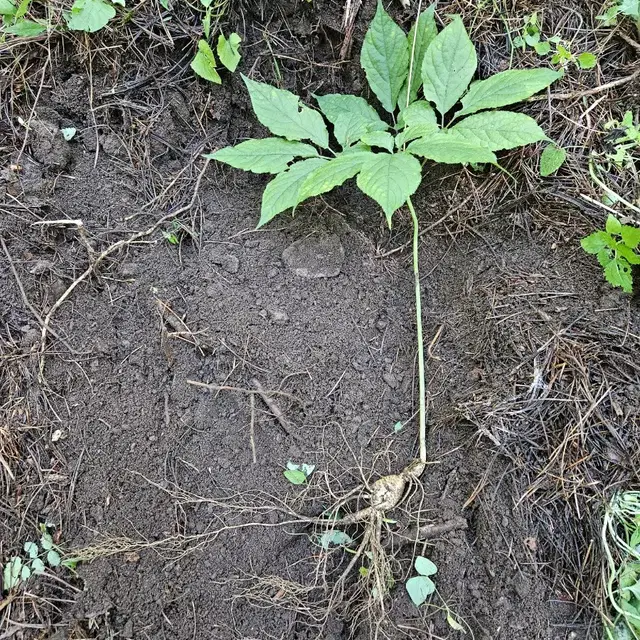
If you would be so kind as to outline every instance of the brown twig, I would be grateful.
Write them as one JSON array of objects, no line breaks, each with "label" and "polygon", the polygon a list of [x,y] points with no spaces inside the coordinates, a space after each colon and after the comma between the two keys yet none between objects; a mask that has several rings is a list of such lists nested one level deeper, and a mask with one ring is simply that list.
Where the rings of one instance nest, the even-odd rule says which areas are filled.
[{"label": "brown twig", "polygon": [[429,524],[418,527],[412,527],[408,530],[388,539],[385,543],[385,546],[390,546],[394,537],[400,537],[400,543],[404,545],[418,541],[433,539],[455,530],[468,530],[468,521],[464,518],[459,516],[439,524]]},{"label": "brown twig", "polygon": [[271,392],[266,392],[259,381],[255,378],[252,378],[251,383],[255,388],[258,394],[265,403],[271,412],[277,420],[286,434],[298,440],[298,436],[291,429],[287,420],[277,404],[269,394]]}]

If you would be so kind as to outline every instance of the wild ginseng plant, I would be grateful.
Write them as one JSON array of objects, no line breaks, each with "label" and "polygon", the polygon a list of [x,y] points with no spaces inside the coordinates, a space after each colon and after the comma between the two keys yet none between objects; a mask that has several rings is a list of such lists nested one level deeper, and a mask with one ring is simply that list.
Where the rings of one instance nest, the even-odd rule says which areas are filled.
[{"label": "wild ginseng plant", "polygon": [[[327,192],[355,177],[358,188],[381,206],[390,227],[394,213],[406,204],[413,222],[413,253],[419,373],[419,458],[411,462],[400,474],[382,477],[371,487],[370,506],[341,520],[341,524],[349,524],[397,507],[409,482],[423,474],[426,462],[426,428],[425,383],[418,255],[419,223],[411,198],[420,185],[424,160],[450,164],[497,163],[496,152],[549,139],[531,116],[499,108],[524,100],[547,87],[561,75],[550,69],[508,70],[471,84],[477,68],[477,54],[460,17],[454,15],[448,25],[438,34],[433,6],[421,13],[408,35],[392,20],[380,2],[361,49],[361,63],[371,89],[388,115],[384,119],[362,97],[338,94],[315,96],[319,111],[302,104],[296,95],[243,76],[257,118],[274,136],[248,140],[206,156],[248,172],[277,174],[264,189],[259,226],[265,225],[283,211],[296,208],[301,202]],[[332,150],[326,120],[330,122],[339,151]]]}]

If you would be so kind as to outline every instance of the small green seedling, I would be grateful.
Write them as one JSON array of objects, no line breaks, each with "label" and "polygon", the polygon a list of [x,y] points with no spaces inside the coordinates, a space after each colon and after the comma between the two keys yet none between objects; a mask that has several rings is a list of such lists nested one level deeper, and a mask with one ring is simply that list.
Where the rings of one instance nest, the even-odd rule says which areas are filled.
[{"label": "small green seedling", "polygon": [[179,245],[182,227],[178,221],[174,220],[171,224],[167,230],[162,231],[162,235],[167,242],[172,245]]},{"label": "small green seedling", "polygon": [[617,0],[602,14],[597,16],[596,19],[602,22],[602,26],[608,27],[616,25],[620,16],[624,17],[628,17],[635,21],[636,27],[640,33],[640,0]]},{"label": "small green seedling", "polygon": [[[212,21],[218,22],[223,15],[226,4],[222,2],[213,3],[213,0],[199,0],[206,9],[205,15],[202,22],[204,38],[199,39],[198,50],[190,66],[195,73],[202,78],[216,84],[221,84],[222,80],[217,69],[217,63],[215,54],[209,43]],[[235,71],[241,59],[240,49],[241,37],[236,33],[231,33],[228,39],[220,32],[217,43],[217,51],[221,64],[231,72]]]},{"label": "small green seedling", "polygon": [[412,601],[416,607],[420,606],[426,601],[429,596],[435,592],[436,586],[429,576],[434,576],[437,572],[437,567],[432,561],[422,556],[417,556],[414,563],[414,567],[419,575],[409,578],[406,583],[406,589]]},{"label": "small green seedling", "polygon": [[3,567],[3,591],[10,591],[29,579],[33,575],[43,574],[47,565],[53,568],[61,565],[69,567],[68,563],[62,560],[61,551],[54,543],[52,537],[47,530],[47,525],[40,524],[40,537],[38,542],[28,541],[23,545],[24,556],[12,556]]},{"label": "small green seedling", "polygon": [[607,153],[605,157],[620,169],[627,168],[632,168],[634,165],[633,151],[640,149],[640,124],[634,124],[632,111],[629,110],[625,112],[622,121],[613,120],[605,124],[604,128],[608,133],[606,142],[614,147],[613,153]]},{"label": "small green seedling", "polygon": [[513,40],[513,45],[523,51],[530,47],[534,49],[538,55],[545,56],[552,53],[551,63],[566,68],[571,62],[581,69],[590,69],[595,67],[597,63],[597,58],[593,53],[585,52],[574,55],[570,50],[570,46],[557,35],[542,39],[541,25],[536,12],[526,16],[520,35],[516,36]]},{"label": "small green seedling", "polygon": [[291,483],[295,485],[301,485],[306,483],[308,479],[315,469],[315,465],[305,464],[307,463],[298,464],[288,461],[286,467],[283,473],[284,477]]},{"label": "small green seedling", "polygon": [[631,265],[640,265],[640,254],[637,250],[640,243],[640,228],[622,224],[615,216],[609,214],[605,230],[598,231],[582,239],[581,245],[585,252],[596,255],[604,271],[605,278],[612,286],[621,288],[628,293],[633,293],[633,283]]}]

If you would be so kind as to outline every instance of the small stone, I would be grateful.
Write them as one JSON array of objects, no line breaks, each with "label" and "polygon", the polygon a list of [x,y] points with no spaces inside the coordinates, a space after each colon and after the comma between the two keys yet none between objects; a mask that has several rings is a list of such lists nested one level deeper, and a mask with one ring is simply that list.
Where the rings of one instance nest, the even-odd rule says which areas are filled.
[{"label": "small stone", "polygon": [[397,378],[394,374],[390,373],[385,373],[382,377],[386,384],[390,386],[393,389],[397,388],[398,384],[398,382]]},{"label": "small stone", "polygon": [[120,266],[120,271],[121,275],[126,278],[135,276],[139,273],[140,269],[140,265],[136,263],[126,263]]},{"label": "small stone", "polygon": [[219,266],[228,273],[234,274],[238,272],[239,268],[239,259],[235,255],[226,253],[219,252],[218,250],[214,250],[210,255],[210,258],[213,263]]},{"label": "small stone", "polygon": [[124,626],[123,630],[122,630],[121,634],[123,638],[133,638],[133,622],[130,618]]},{"label": "small stone", "polygon": [[277,324],[283,324],[288,322],[289,318],[286,312],[276,310],[272,310],[268,313],[272,321]]},{"label": "small stone", "polygon": [[264,309],[262,309],[259,313],[259,314],[262,318],[267,319],[268,315],[268,312]]},{"label": "small stone", "polygon": [[284,262],[296,275],[306,278],[327,278],[339,275],[344,261],[344,249],[338,237],[334,233],[324,236],[314,236],[301,238],[285,249],[282,256]]}]

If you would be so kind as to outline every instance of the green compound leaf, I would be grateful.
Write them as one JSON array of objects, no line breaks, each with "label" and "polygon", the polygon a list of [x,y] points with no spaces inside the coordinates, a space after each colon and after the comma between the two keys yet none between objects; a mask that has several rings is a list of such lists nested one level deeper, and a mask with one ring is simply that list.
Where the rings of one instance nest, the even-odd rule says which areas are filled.
[{"label": "green compound leaf", "polygon": [[405,203],[407,199],[416,191],[421,181],[421,166],[419,161],[407,153],[402,152],[393,154],[381,153],[371,155],[364,163],[357,179],[357,184],[361,191],[376,201],[382,207],[390,227],[393,213]]},{"label": "green compound leaf", "polygon": [[299,201],[328,192],[356,175],[360,171],[365,160],[374,154],[366,152],[356,152],[338,156],[337,158],[330,160],[318,167],[307,176],[299,192]]},{"label": "green compound leaf", "polygon": [[37,543],[30,541],[24,543],[24,550],[30,559],[38,558],[37,557],[39,553],[39,549]]},{"label": "green compound leaf", "polygon": [[448,164],[473,163],[497,163],[497,159],[494,153],[488,148],[471,143],[447,131],[439,131],[431,135],[411,142],[407,148],[409,152],[437,162]]},{"label": "green compound leaf", "polygon": [[67,25],[69,29],[73,30],[89,32],[95,32],[105,27],[110,20],[115,17],[116,11],[112,4],[103,0],[75,0],[67,17]]},{"label": "green compound leaf", "polygon": [[22,562],[21,557],[15,556],[10,559],[4,566],[3,571],[3,590],[9,591],[19,585],[21,580]]},{"label": "green compound leaf", "polygon": [[417,556],[414,563],[414,567],[418,573],[424,576],[429,576],[433,575],[437,573],[437,567],[432,561],[427,558],[423,556]]},{"label": "green compound leaf", "polygon": [[603,231],[598,231],[584,238],[581,239],[581,246],[586,253],[595,255],[608,247],[611,239],[610,235]]},{"label": "green compound leaf", "polygon": [[365,133],[360,137],[360,141],[365,144],[372,147],[378,147],[383,148],[390,152],[393,151],[394,145],[394,137],[388,132],[375,131],[373,132]]},{"label": "green compound leaf", "polygon": [[282,136],[290,140],[301,140],[308,139],[323,148],[328,148],[328,132],[321,114],[301,104],[299,98],[289,91],[276,88],[270,85],[252,80],[242,74],[242,77],[249,92],[253,108],[258,120],[274,134]]},{"label": "green compound leaf", "polygon": [[277,175],[266,187],[263,193],[261,212],[258,228],[262,226],[287,209],[294,208],[301,202],[299,195],[300,190],[307,176],[320,166],[329,161],[322,158],[312,158],[307,160],[300,161],[292,165],[288,170]]},{"label": "green compound leaf", "polygon": [[451,128],[449,132],[461,134],[467,142],[481,146],[485,146],[493,151],[511,149],[548,139],[546,135],[534,119],[525,114],[506,111],[490,111],[469,116]]},{"label": "green compound leaf", "polygon": [[382,2],[378,2],[376,14],[365,36],[361,54],[361,66],[365,71],[369,85],[386,111],[393,113],[398,101],[402,87],[408,75],[409,65],[409,56],[407,36],[385,11]]},{"label": "green compound leaf", "polygon": [[621,233],[622,239],[625,245],[631,249],[636,249],[640,244],[640,228],[633,227],[628,225],[624,225],[621,229]]},{"label": "green compound leaf", "polygon": [[204,79],[216,84],[221,84],[221,79],[216,69],[216,61],[215,56],[210,46],[206,40],[203,39],[198,42],[198,52],[190,64],[191,68],[196,74]]},{"label": "green compound leaf", "polygon": [[4,29],[4,32],[18,37],[33,37],[41,34],[47,31],[48,26],[46,21],[22,19],[12,25],[8,26]]},{"label": "green compound leaf", "polygon": [[430,578],[420,575],[422,576],[415,576],[407,580],[406,585],[406,589],[412,601],[416,607],[420,606],[426,601],[429,596],[435,592],[435,585]]},{"label": "green compound leaf", "polygon": [[409,126],[427,124],[432,124],[437,125],[437,118],[435,112],[432,107],[428,102],[422,100],[413,103],[401,111],[399,117],[399,124],[403,126]]},{"label": "green compound leaf", "polygon": [[323,96],[315,96],[321,110],[334,126],[334,135],[339,144],[344,148],[358,141],[363,134],[376,131],[385,131],[389,126],[382,121],[375,110],[363,98],[355,96],[338,94],[330,94]]},{"label": "green compound leaf", "polygon": [[604,268],[604,274],[606,279],[612,286],[622,288],[625,293],[633,293],[633,284],[630,264],[624,258],[618,258],[610,261]]},{"label": "green compound leaf", "polygon": [[613,215],[609,214],[606,223],[606,232],[610,234],[615,234],[620,235],[622,231],[622,226],[619,220]]},{"label": "green compound leaf", "polygon": [[40,546],[41,546],[43,550],[47,550],[47,551],[53,548],[53,541],[52,537],[49,533],[45,532],[44,532],[41,537],[40,542]]},{"label": "green compound leaf", "polygon": [[588,70],[594,68],[597,64],[597,56],[593,54],[588,52],[584,52],[576,56],[576,61],[579,67],[584,70]]},{"label": "green compound leaf", "polygon": [[408,38],[408,42],[409,60],[413,56],[413,62],[411,74],[411,86],[409,92],[409,98],[407,103],[408,78],[404,85],[399,98],[400,104],[404,104],[413,103],[417,98],[419,90],[422,84],[421,70],[426,51],[431,43],[437,35],[437,27],[434,15],[435,5],[430,5],[419,17],[410,30]]},{"label": "green compound leaf", "polygon": [[406,128],[397,135],[395,141],[398,148],[402,147],[403,145],[412,140],[424,137],[427,137],[439,130],[437,124],[433,123],[429,124],[419,124],[410,126]]},{"label": "green compound leaf", "polygon": [[204,157],[216,160],[227,164],[235,168],[256,173],[279,173],[287,169],[289,163],[296,157],[310,158],[318,155],[316,149],[311,145],[295,141],[291,141],[280,138],[272,137],[261,139],[250,139],[232,147],[226,147],[214,153],[204,155]]},{"label": "green compound leaf", "polygon": [[443,115],[449,111],[460,98],[469,84],[477,68],[477,56],[473,45],[459,16],[455,16],[450,24],[441,31],[428,48],[425,55],[422,68],[423,88],[425,97],[436,104],[437,110]]},{"label": "green compound leaf", "polygon": [[218,37],[217,50],[218,56],[222,64],[231,72],[235,71],[241,59],[239,48],[241,40],[240,36],[236,33],[231,33],[227,40],[222,32]]},{"label": "green compound leaf", "polygon": [[459,116],[474,113],[481,110],[497,108],[522,101],[546,88],[563,75],[551,69],[532,69],[528,70],[508,70],[494,75],[485,80],[473,82],[462,100],[463,109],[455,114]]},{"label": "green compound leaf", "polygon": [[565,162],[567,155],[566,150],[557,146],[552,144],[553,145],[547,145],[543,151],[540,158],[540,176],[547,177],[555,173]]}]

